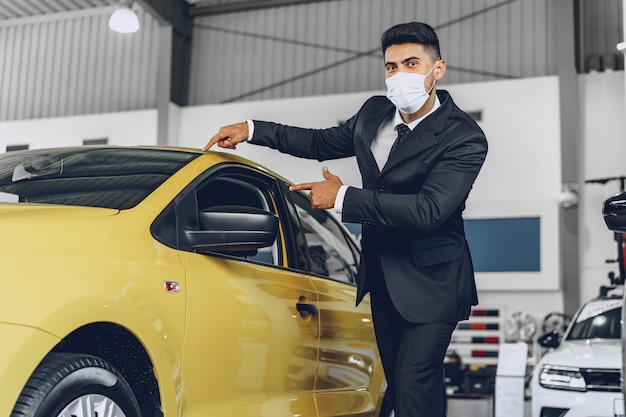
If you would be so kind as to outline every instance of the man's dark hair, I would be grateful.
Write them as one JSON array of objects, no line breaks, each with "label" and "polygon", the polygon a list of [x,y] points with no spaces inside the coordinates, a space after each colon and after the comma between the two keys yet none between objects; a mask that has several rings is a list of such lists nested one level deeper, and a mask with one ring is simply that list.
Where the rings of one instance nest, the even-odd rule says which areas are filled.
[{"label": "man's dark hair", "polygon": [[421,44],[429,55],[435,60],[441,59],[438,37],[434,29],[428,24],[420,22],[410,22],[393,26],[383,33],[381,40],[383,55],[389,46],[407,43],[416,43]]}]

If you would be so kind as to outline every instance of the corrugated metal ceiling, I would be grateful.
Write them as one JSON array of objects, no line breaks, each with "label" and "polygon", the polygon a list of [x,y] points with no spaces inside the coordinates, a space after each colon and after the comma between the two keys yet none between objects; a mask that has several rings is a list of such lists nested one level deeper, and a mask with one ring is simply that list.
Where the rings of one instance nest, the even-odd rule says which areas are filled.
[{"label": "corrugated metal ceiling", "polygon": [[[38,16],[55,13],[69,12],[93,8],[112,6],[121,3],[121,0],[0,0],[0,20],[6,20]],[[186,0],[190,5],[190,15],[196,16],[256,9],[270,7],[275,7],[294,4],[310,3],[329,0]],[[136,0],[141,4],[151,5],[155,0]]]},{"label": "corrugated metal ceiling", "polygon": [[0,19],[5,20],[36,16],[48,14],[66,12],[92,8],[111,6],[117,4],[119,0],[0,0]]}]

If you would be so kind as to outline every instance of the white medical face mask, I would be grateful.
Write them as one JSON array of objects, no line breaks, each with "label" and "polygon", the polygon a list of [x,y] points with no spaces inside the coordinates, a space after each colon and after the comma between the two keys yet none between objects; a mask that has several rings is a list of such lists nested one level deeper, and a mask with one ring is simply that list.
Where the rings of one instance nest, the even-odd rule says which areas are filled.
[{"label": "white medical face mask", "polygon": [[426,78],[433,70],[438,65],[436,64],[424,75],[415,73],[399,72],[386,79],[387,91],[387,98],[402,112],[406,114],[412,114],[417,112],[426,102],[435,84],[434,81],[429,91],[426,92],[424,84]]}]

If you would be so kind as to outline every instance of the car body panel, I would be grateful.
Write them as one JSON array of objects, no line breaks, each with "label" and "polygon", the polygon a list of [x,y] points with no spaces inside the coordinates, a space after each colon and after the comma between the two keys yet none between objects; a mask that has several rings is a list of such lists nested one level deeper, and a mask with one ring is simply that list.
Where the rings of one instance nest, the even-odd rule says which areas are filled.
[{"label": "car body panel", "polygon": [[372,328],[369,295],[355,308],[356,289],[347,289],[344,284],[321,278],[313,278],[313,283],[319,294],[320,316],[320,361],[316,389],[316,400],[320,417],[348,415],[367,415],[374,416],[382,396],[371,395],[385,392],[386,384],[382,374],[374,371],[382,367],[377,352],[375,336]]},{"label": "car body panel", "polygon": [[549,363],[553,365],[572,366],[573,363],[582,368],[615,368],[615,365],[620,359],[621,352],[619,339],[591,339],[589,340],[575,340],[564,342],[562,348],[549,353]]},{"label": "car body panel", "polygon": [[[0,250],[1,280],[6,297],[0,305],[0,337],[16,342],[0,352],[5,371],[0,372],[0,388],[4,387],[0,415],[9,415],[21,388],[44,356],[70,335],[95,323],[110,323],[125,329],[137,339],[148,355],[159,385],[162,410],[166,416],[242,415],[275,416],[318,416],[315,390],[321,368],[319,362],[323,346],[364,356],[373,367],[357,386],[347,384],[342,394],[319,392],[320,409],[337,411],[337,415],[372,415],[381,401],[384,379],[373,336],[367,303],[354,307],[355,286],[309,275],[289,267],[287,246],[292,238],[281,219],[279,248],[284,263],[272,266],[227,256],[205,255],[171,247],[155,238],[151,228],[165,209],[179,199],[184,190],[225,166],[239,166],[284,181],[281,177],[244,159],[222,153],[201,154],[168,178],[136,206],[122,210],[109,208],[65,206],[52,204],[0,203]],[[360,328],[356,335],[336,340],[325,336],[320,346],[320,334],[338,326],[324,321],[329,316],[347,329]],[[314,305],[319,314],[309,315],[296,309],[296,303]],[[325,323],[325,331],[320,331],[320,320]]]},{"label": "car body panel", "polygon": [[[615,417],[620,405],[621,395],[616,393],[593,392],[579,393],[563,391],[558,392],[553,391],[545,394],[538,394],[542,403],[542,407],[546,407],[570,409],[563,417]],[[540,417],[541,407],[532,406],[532,417]]]},{"label": "car body panel", "polygon": [[[317,345],[319,326],[318,317],[309,315],[304,317],[295,309],[298,302],[316,303],[317,295],[308,277],[299,273],[268,266],[242,263],[234,260],[214,258],[192,253],[182,253],[181,257],[188,271],[188,286],[189,308],[187,325],[190,336],[185,343],[183,364],[184,382],[183,406],[189,417],[212,415],[250,415],[270,417],[274,415],[316,415],[313,394],[317,363],[317,351],[306,360],[306,372],[309,378],[296,385],[288,377],[289,360],[302,344]],[[211,358],[221,358],[217,362]]]},{"label": "car body panel", "polygon": [[[128,211],[116,215],[73,217],[73,213],[63,216],[57,214],[52,222],[44,216],[45,206],[34,218],[10,219],[10,226],[3,225],[3,234],[22,237],[0,241],[0,261],[4,276],[27,276],[32,286],[37,288],[26,301],[20,297],[10,297],[3,304],[2,315],[7,321],[41,329],[61,339],[87,323],[110,322],[120,324],[143,341],[155,365],[155,371],[169,376],[162,381],[170,387],[170,401],[175,402],[177,386],[179,386],[181,353],[176,347],[182,345],[185,328],[179,324],[185,321],[185,293],[172,294],[165,292],[163,282],[167,280],[177,280],[184,284],[185,271],[176,252],[155,241],[149,233],[149,222],[139,220],[145,217]],[[8,293],[21,291],[21,280],[2,280]],[[66,253],[72,253],[71,257],[62,257],[51,248],[62,243]],[[83,277],[68,285],[67,276]],[[22,233],[25,228],[36,231],[36,236]],[[146,283],[146,277],[153,277],[152,282]],[[59,211],[59,207],[50,207],[53,212]],[[161,343],[164,338],[170,340],[168,344]],[[4,217],[0,207],[0,221]],[[59,293],[62,297],[48,297]],[[23,247],[31,248],[24,253]],[[80,211],[91,211],[90,207]]]},{"label": "car body panel", "polygon": [[2,395],[0,399],[0,415],[9,417],[14,405],[14,401],[6,400],[17,398],[21,390],[38,363],[32,358],[42,358],[59,342],[59,338],[38,329],[30,327],[0,322],[0,391]]}]

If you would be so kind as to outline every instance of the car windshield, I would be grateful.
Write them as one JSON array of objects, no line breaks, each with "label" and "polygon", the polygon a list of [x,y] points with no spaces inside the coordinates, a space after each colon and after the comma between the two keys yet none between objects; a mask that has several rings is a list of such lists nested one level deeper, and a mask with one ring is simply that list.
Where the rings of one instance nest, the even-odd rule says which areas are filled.
[{"label": "car windshield", "polygon": [[599,338],[614,339],[619,339],[621,336],[621,300],[600,300],[587,303],[582,309],[576,318],[568,335],[567,340],[575,340]]},{"label": "car windshield", "polygon": [[0,202],[16,202],[39,203],[123,209],[134,207],[174,173],[200,154],[175,150],[164,150],[144,148],[118,147],[73,147],[71,148],[45,149],[11,152],[0,155]]}]

